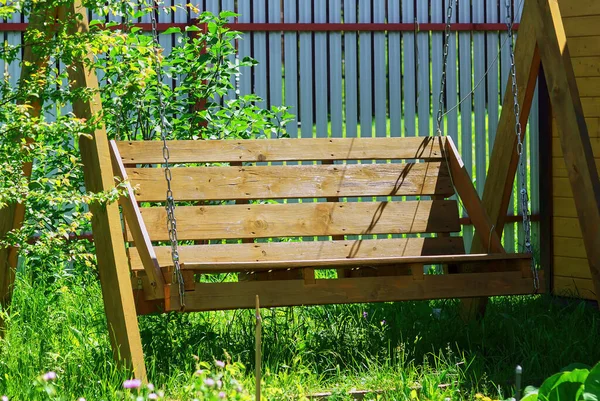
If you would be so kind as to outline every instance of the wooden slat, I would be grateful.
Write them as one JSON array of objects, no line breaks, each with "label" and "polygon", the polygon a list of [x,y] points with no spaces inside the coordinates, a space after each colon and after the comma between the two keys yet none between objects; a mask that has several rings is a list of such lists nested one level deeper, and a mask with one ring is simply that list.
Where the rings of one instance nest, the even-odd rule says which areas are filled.
[{"label": "wooden slat", "polygon": [[[568,172],[566,166],[562,157],[554,157],[552,160],[552,176],[558,178],[564,178],[568,177]],[[600,172],[600,157],[596,157],[595,160],[596,165],[596,169]]]},{"label": "wooden slat", "polygon": [[[595,138],[600,137],[600,118],[596,117],[586,117],[585,120],[590,138]],[[557,122],[553,118],[552,129],[552,137],[559,137],[559,130]],[[553,151],[554,153],[554,148]]]},{"label": "wooden slat", "polygon": [[560,0],[559,3],[561,12],[564,17],[585,16],[587,15],[600,14],[600,3],[596,0]]},{"label": "wooden slat", "polygon": [[[521,272],[492,272],[443,275],[425,275],[423,280],[416,280],[411,276],[349,278],[333,280],[316,280],[315,284],[305,285],[304,280],[293,280],[261,282],[215,283],[217,284],[197,283],[195,291],[186,293],[186,309],[192,311],[249,308],[253,307],[255,296],[258,294],[264,307],[355,303],[437,299],[526,294],[532,294],[532,279],[523,278]],[[174,311],[178,309],[179,297],[175,293],[170,301]]]},{"label": "wooden slat", "polygon": [[[288,259],[302,260],[307,259],[371,258],[376,257],[411,256],[427,256],[464,253],[464,244],[461,237],[447,237],[445,238],[400,238],[386,239],[323,241],[289,242],[277,242],[242,244],[222,244],[181,246],[179,250],[182,263],[190,263],[194,261],[225,262],[258,261],[274,261]],[[169,246],[160,246],[155,248],[159,264],[164,267],[172,264]],[[144,269],[137,249],[133,247],[129,248],[132,271],[136,271]]]},{"label": "wooden slat", "polygon": [[126,194],[119,199],[123,214],[139,253],[148,278],[149,287],[145,289],[145,295],[154,299],[159,299],[164,298],[164,280],[149,236],[146,229],[132,188],[128,180],[128,176],[122,163],[115,141],[110,141],[110,153],[114,175],[124,181]]},{"label": "wooden slat", "polygon": [[559,276],[554,276],[553,279],[554,286],[553,291],[554,294],[560,296],[580,298],[593,300],[597,298],[592,281],[593,280]]},{"label": "wooden slat", "polygon": [[582,98],[581,103],[585,117],[589,118],[594,117],[600,117],[600,98]]},{"label": "wooden slat", "polygon": [[576,79],[577,86],[579,91],[580,97],[600,97],[600,77],[581,77]]},{"label": "wooden slat", "polygon": [[560,256],[555,256],[553,259],[553,273],[558,276],[572,277],[579,278],[583,278],[590,279],[590,274],[589,265],[587,259],[583,258],[568,257]]},{"label": "wooden slat", "polygon": [[[447,197],[454,195],[452,184],[445,165],[440,162],[431,163],[401,164],[360,164],[268,166],[228,167],[193,167],[172,169],[174,192],[177,201],[204,200],[259,199],[305,198],[368,196],[443,195]],[[164,201],[166,190],[163,168],[136,168],[126,170],[135,189],[137,201]]]},{"label": "wooden slat", "polygon": [[[362,160],[415,159],[440,160],[438,138],[426,137],[428,138],[322,138],[259,140],[201,140],[197,141],[181,140],[168,142],[171,163],[249,162],[282,161],[345,160]],[[137,141],[133,142],[117,142],[124,165],[147,164],[159,164],[164,162],[162,154],[162,141]]]},{"label": "wooden slat", "polygon": [[565,256],[569,257],[586,258],[587,260],[587,255],[583,239],[579,238],[574,238],[554,236],[553,239],[553,247],[555,256]]},{"label": "wooden slat", "polygon": [[569,50],[573,58],[574,57],[579,57],[600,56],[600,36],[593,36],[591,37],[580,37],[570,38],[568,42],[569,46]]},{"label": "wooden slat", "polygon": [[568,17],[564,17],[563,20],[565,31],[568,38],[579,37],[600,36],[600,15],[584,15],[586,16]]},{"label": "wooden slat", "polygon": [[[177,208],[178,240],[228,239],[249,238],[319,236],[364,234],[390,234],[452,232],[460,231],[456,201],[409,201],[405,202],[389,202],[337,203],[263,204],[213,206],[181,206]],[[169,239],[165,223],[166,213],[164,207],[142,208],[142,215],[152,241],[163,241]]]},{"label": "wooden slat", "polygon": [[384,257],[378,256],[366,258],[314,259],[315,258],[301,260],[289,259],[273,261],[253,261],[223,262],[219,263],[194,261],[184,264],[184,269],[205,272],[237,272],[247,270],[252,271],[281,270],[303,268],[327,269],[364,267],[402,266],[418,264],[422,265],[431,264],[472,264],[474,269],[493,266],[496,261],[503,265],[512,261],[519,266],[516,270],[521,270],[520,266],[523,260],[531,261],[531,256],[522,254],[464,254],[462,255],[416,256],[402,256]]},{"label": "wooden slat", "polygon": [[575,217],[553,217],[553,227],[554,235],[559,237],[563,237],[582,238],[582,234],[578,219]]},{"label": "wooden slat", "polygon": [[600,57],[596,56],[592,56],[590,57],[572,57],[572,61],[575,74],[576,77],[596,77],[600,76]]},{"label": "wooden slat", "polygon": [[574,199],[571,197],[553,197],[553,216],[562,217],[577,217],[577,212]]}]

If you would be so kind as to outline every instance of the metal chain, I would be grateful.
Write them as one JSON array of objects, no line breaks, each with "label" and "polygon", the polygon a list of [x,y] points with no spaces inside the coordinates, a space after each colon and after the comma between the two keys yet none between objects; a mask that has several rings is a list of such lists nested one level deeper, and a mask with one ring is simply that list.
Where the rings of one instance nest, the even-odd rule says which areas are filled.
[{"label": "metal chain", "polygon": [[172,174],[169,161],[170,157],[169,148],[167,142],[167,132],[171,127],[165,115],[165,106],[163,98],[162,87],[163,74],[160,60],[161,58],[159,50],[160,46],[158,36],[157,21],[156,16],[159,6],[159,0],[153,0],[154,8],[151,12],[151,19],[153,46],[155,61],[155,70],[157,78],[157,98],[159,106],[159,123],[155,129],[160,132],[163,143],[164,173],[167,185],[166,198],[167,225],[171,247],[171,255],[174,268],[173,273],[173,281],[178,284],[180,303],[181,310],[185,308],[185,287],[179,259],[177,231],[177,221],[175,215],[175,206],[172,188]]},{"label": "metal chain", "polygon": [[[510,73],[512,82],[513,106],[515,118],[515,132],[517,139],[517,152],[519,159],[519,168],[522,185],[519,192],[520,207],[523,219],[523,227],[525,238],[524,250],[528,253],[532,253],[531,232],[531,223],[529,213],[529,197],[527,189],[527,175],[525,161],[523,156],[524,146],[522,139],[523,132],[520,120],[520,108],[518,100],[518,93],[514,47],[514,38],[513,27],[514,21],[511,9],[511,0],[506,0],[507,18],[507,28],[510,50]],[[532,257],[531,267],[533,278],[534,291],[539,291],[539,279],[533,258]]]},{"label": "metal chain", "polygon": [[438,101],[437,124],[437,135],[442,137],[442,120],[444,115],[443,111],[446,85],[447,66],[451,28],[453,9],[453,4],[455,0],[448,0],[448,6],[446,12],[445,40],[443,52],[443,62],[439,97]]}]

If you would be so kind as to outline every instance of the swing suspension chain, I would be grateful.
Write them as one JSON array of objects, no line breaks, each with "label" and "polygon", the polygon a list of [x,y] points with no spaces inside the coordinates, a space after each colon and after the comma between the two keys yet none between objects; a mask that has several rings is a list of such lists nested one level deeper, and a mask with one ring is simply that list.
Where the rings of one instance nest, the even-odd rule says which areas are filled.
[{"label": "swing suspension chain", "polygon": [[[517,139],[517,152],[519,159],[519,169],[521,181],[521,187],[519,191],[519,200],[523,221],[523,227],[525,239],[524,247],[525,253],[532,253],[531,232],[531,223],[529,213],[529,197],[527,189],[527,174],[525,162],[525,158],[523,157],[524,149],[522,125],[520,121],[520,108],[518,100],[518,93],[514,47],[514,36],[513,29],[514,19],[511,10],[511,0],[506,0],[507,20],[507,29],[510,53],[510,72],[512,84],[513,106],[515,121],[515,132]],[[533,286],[536,293],[539,289],[539,278],[535,264],[534,259],[531,257],[531,268],[533,276]]]},{"label": "swing suspension chain", "polygon": [[442,120],[444,115],[443,111],[446,86],[447,64],[448,60],[450,36],[451,34],[451,28],[453,9],[453,4],[455,0],[448,0],[448,6],[446,12],[446,20],[444,44],[443,55],[443,61],[439,96],[438,101],[437,123],[436,127],[438,136],[442,136]]},{"label": "swing suspension chain", "polygon": [[174,270],[173,271],[173,281],[178,284],[180,304],[181,309],[185,309],[185,289],[183,275],[182,275],[178,249],[177,222],[175,215],[175,206],[172,188],[172,173],[169,161],[170,157],[170,153],[167,141],[168,136],[167,131],[170,131],[171,126],[165,115],[165,107],[162,90],[162,84],[163,74],[160,60],[158,32],[156,15],[159,5],[158,0],[153,1],[154,8],[151,12],[152,37],[155,60],[155,70],[157,78],[157,97],[159,108],[159,122],[155,129],[160,132],[161,137],[163,144],[164,174],[167,185],[166,198],[167,225],[171,249],[171,253]]}]

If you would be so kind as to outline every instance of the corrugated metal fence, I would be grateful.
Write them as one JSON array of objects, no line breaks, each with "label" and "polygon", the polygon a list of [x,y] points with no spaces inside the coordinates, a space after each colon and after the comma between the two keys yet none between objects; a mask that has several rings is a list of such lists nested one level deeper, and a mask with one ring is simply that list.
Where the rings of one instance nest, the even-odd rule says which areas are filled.
[{"label": "corrugated metal fence", "polygon": [[[425,136],[434,134],[442,69],[444,24],[449,0],[202,0],[196,5],[200,11],[232,10],[241,15],[230,21],[232,28],[243,32],[243,38],[237,45],[239,57],[251,56],[259,62],[258,67],[244,69],[237,86],[241,94],[254,93],[264,98],[262,106],[287,105],[298,118],[286,127],[290,137]],[[483,190],[487,165],[495,135],[510,66],[510,58],[505,25],[507,11],[503,0],[459,0],[455,8],[448,61],[445,132],[455,140],[480,194]],[[539,212],[537,99],[532,107],[526,151],[531,173],[529,186],[533,215]],[[159,20],[162,29],[171,24],[191,24],[197,16],[186,5],[188,0],[167,0],[165,5],[179,7],[175,13],[160,13]],[[522,240],[522,231],[509,222],[505,230],[505,247],[512,252]],[[11,44],[20,44],[23,34],[16,29],[4,32],[4,40]],[[160,40],[167,53],[177,43],[174,36],[161,35]],[[15,82],[19,71],[18,62],[2,67]],[[16,24],[26,22],[18,16],[6,22]],[[467,240],[472,236],[472,229],[466,226],[464,234]],[[522,0],[512,6],[517,10],[517,21]],[[537,244],[538,227],[534,223],[534,240]],[[149,23],[149,17],[144,17],[139,23]],[[514,205],[508,215],[518,213]],[[230,91],[226,98],[235,96],[235,91]]]}]

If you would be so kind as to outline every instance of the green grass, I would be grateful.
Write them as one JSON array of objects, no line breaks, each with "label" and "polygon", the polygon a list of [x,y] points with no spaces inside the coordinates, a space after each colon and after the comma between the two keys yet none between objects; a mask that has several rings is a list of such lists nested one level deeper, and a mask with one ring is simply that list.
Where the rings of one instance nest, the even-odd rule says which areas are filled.
[{"label": "green grass", "polygon": [[[411,390],[417,390],[422,400],[472,399],[475,393],[482,392],[494,397],[508,397],[511,393],[514,366],[519,363],[525,368],[524,383],[537,385],[546,377],[573,362],[593,364],[600,360],[600,313],[581,302],[562,303],[547,296],[493,298],[484,321],[466,325],[459,320],[457,300],[292,308],[263,309],[265,385],[266,399],[300,399],[302,395],[320,391],[343,393],[353,388],[390,390],[387,399],[410,399]],[[99,284],[94,274],[80,275],[44,265],[46,273],[35,277],[19,273],[13,304],[4,338],[0,342],[0,393],[19,400],[39,399],[40,393],[31,391],[34,380],[49,369],[58,372],[56,386],[63,399],[119,399],[118,391],[128,374],[117,369],[112,361]],[[247,368],[246,383],[251,390],[253,379],[254,320],[252,311],[229,311],[140,317],[140,324],[151,382],[166,390],[171,399],[178,399],[195,369],[194,354],[201,360],[229,359],[242,362]],[[433,308],[440,309],[439,317]]]}]

